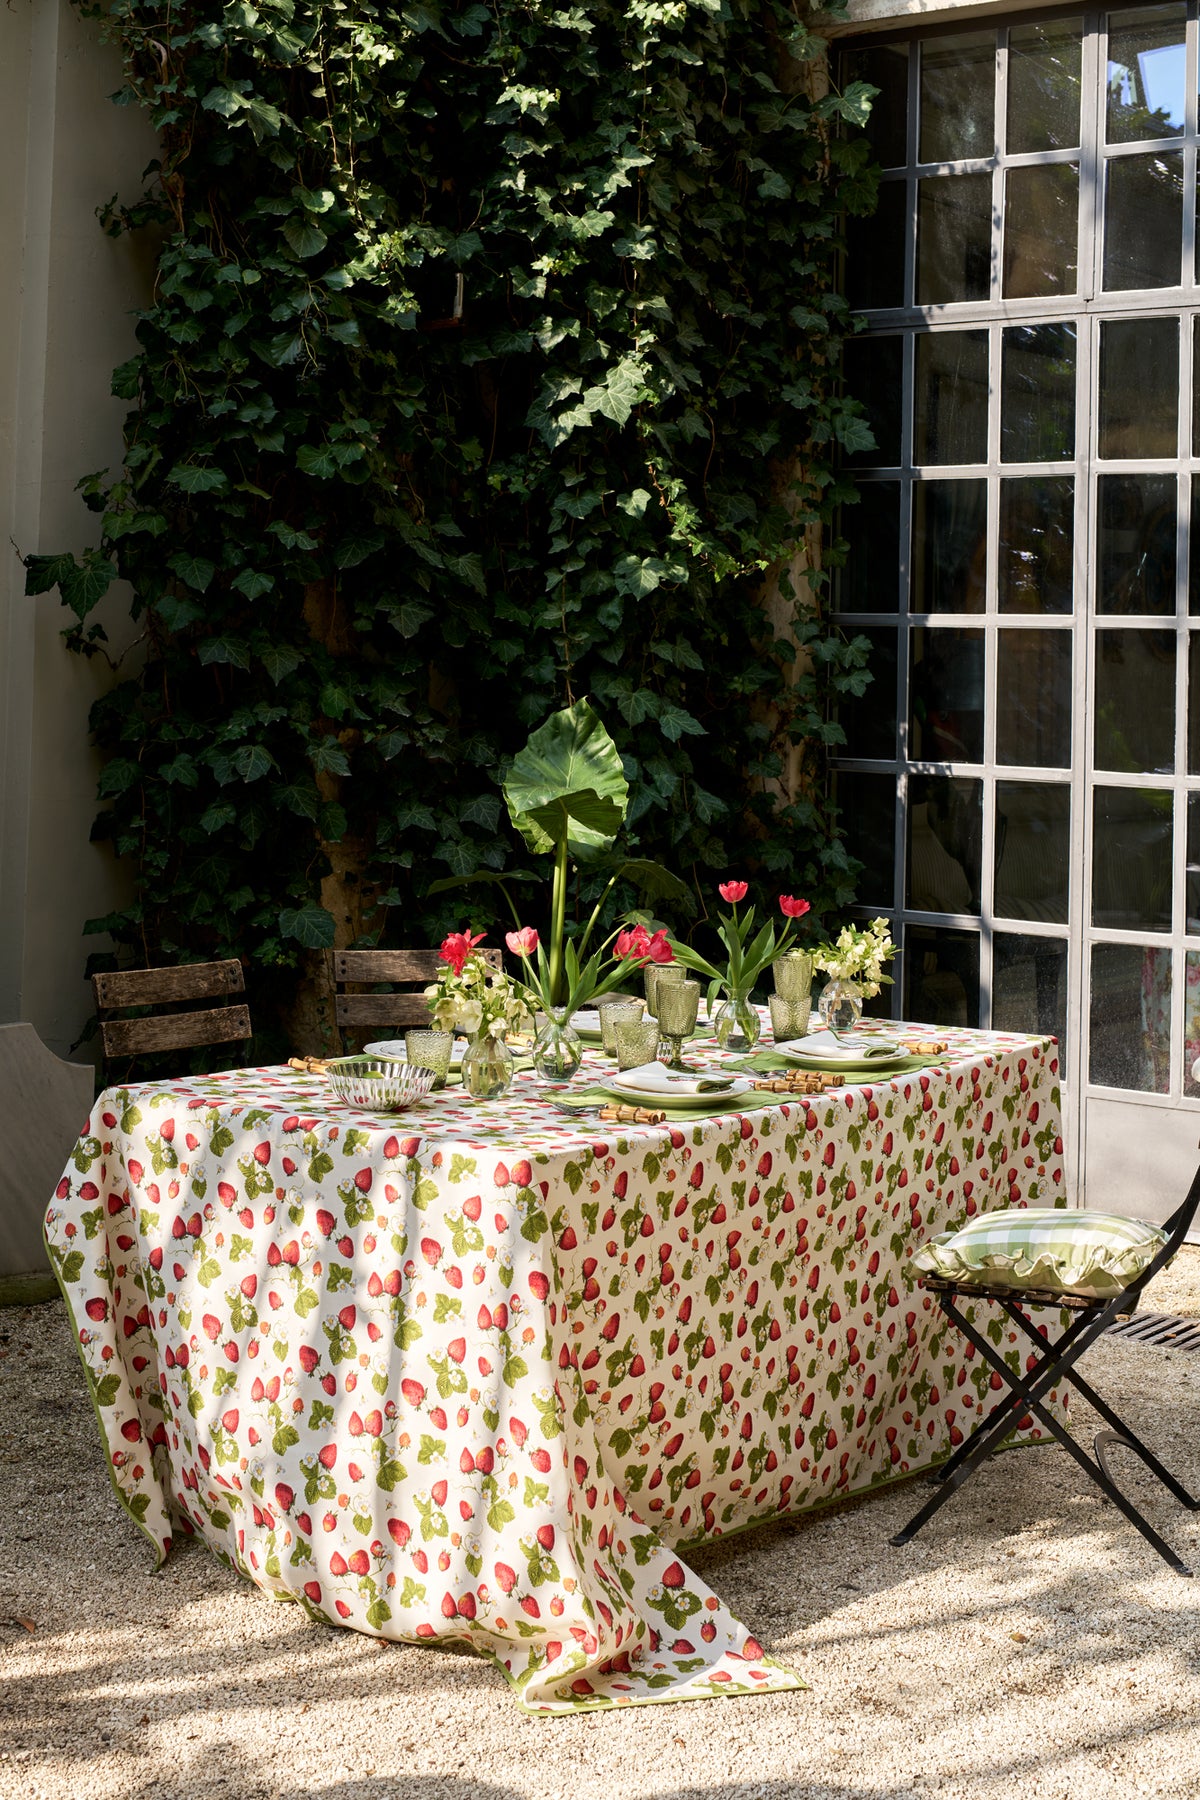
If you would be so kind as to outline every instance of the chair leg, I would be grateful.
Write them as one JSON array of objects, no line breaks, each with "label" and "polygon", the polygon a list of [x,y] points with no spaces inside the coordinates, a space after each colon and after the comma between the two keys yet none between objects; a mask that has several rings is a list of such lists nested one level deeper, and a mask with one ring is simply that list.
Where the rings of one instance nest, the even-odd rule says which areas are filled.
[{"label": "chair leg", "polygon": [[[1105,1402],[1077,1370],[1072,1370],[1068,1377],[1080,1393],[1111,1429],[1098,1435],[1096,1444],[1102,1439],[1120,1441],[1132,1449],[1180,1503],[1189,1510],[1200,1510],[1200,1498],[1193,1497],[1150,1450]],[[1037,1342],[1044,1344],[1029,1322],[1021,1315],[1017,1314],[1018,1321],[1023,1325],[1028,1335]]]},{"label": "chair leg", "polygon": [[[1081,1315],[1056,1344],[1050,1346],[1014,1306],[1004,1308],[1038,1346],[1039,1359],[1034,1369],[1016,1380],[1001,1355],[955,1308],[949,1295],[938,1295],[944,1311],[1007,1384],[1007,1391],[938,1473],[937,1491],[890,1542],[898,1547],[908,1543],[1012,1430],[1014,1413],[1031,1412],[1093,1480],[1130,1523],[1177,1573],[1190,1577],[1193,1572],[1118,1488],[1109,1470],[1106,1453],[1112,1447],[1130,1447],[1184,1505],[1194,1509],[1199,1505],[1078,1374],[1071,1373],[1075,1362],[1107,1325],[1106,1313]],[[1091,1458],[1041,1402],[1053,1384],[1068,1376],[1113,1429],[1097,1436]]]}]

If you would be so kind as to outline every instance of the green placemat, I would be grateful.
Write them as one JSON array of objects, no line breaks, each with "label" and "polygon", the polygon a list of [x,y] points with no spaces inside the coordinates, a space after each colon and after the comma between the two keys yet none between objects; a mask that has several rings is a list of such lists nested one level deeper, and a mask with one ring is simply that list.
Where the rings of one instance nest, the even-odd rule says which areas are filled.
[{"label": "green placemat", "polygon": [[[662,1107],[668,1124],[678,1120],[691,1121],[732,1112],[746,1112],[777,1101],[795,1099],[795,1095],[779,1095],[757,1092],[726,1098],[703,1099],[698,1096],[695,1105]],[[617,1104],[640,1107],[645,1110],[656,1110],[654,1101],[647,1099],[638,1099],[614,1089],[595,1086],[584,1089],[561,1091],[554,1094],[554,1103],[568,1110],[589,1111],[601,1106]]]},{"label": "green placemat", "polygon": [[[749,1056],[733,1060],[724,1066],[741,1072],[766,1075],[794,1071],[805,1072],[800,1065],[769,1050],[759,1050]],[[947,1054],[940,1056],[909,1056],[900,1061],[892,1062],[877,1071],[877,1078],[887,1080],[928,1067],[943,1065],[949,1060]],[[848,1069],[844,1064],[832,1063],[810,1072],[845,1075],[855,1086],[872,1078],[870,1062]]]}]

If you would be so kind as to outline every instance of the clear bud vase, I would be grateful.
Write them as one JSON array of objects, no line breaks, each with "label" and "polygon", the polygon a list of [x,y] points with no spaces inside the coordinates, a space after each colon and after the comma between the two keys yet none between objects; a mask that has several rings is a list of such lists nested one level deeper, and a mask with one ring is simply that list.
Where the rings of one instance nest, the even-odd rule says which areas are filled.
[{"label": "clear bud vase", "polygon": [[515,1073],[514,1059],[504,1040],[485,1032],[471,1039],[462,1059],[462,1080],[464,1091],[472,1097],[487,1100],[499,1098],[509,1089]]},{"label": "clear bud vase", "polygon": [[582,1042],[570,1023],[569,1008],[556,1007],[549,1010],[535,1040],[532,1055],[535,1076],[542,1084],[552,1088],[561,1088],[569,1084],[580,1068],[583,1054]]},{"label": "clear bud vase", "polygon": [[850,980],[837,979],[828,981],[821,995],[820,1010],[825,1026],[833,1031],[849,1031],[859,1023],[862,1014],[863,998],[859,984]]},{"label": "clear bud vase", "polygon": [[727,986],[724,997],[717,1009],[713,1019],[713,1032],[721,1048],[733,1051],[750,1051],[757,1044],[761,1030],[761,1022],[757,1010],[751,1001],[749,989]]}]

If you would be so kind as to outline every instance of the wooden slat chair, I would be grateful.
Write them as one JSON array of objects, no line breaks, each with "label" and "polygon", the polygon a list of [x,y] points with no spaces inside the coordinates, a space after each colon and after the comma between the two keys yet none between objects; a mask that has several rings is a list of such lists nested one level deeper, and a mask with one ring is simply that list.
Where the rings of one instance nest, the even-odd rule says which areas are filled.
[{"label": "wooden slat chair", "polygon": [[[214,962],[98,974],[91,977],[105,1061],[245,1040],[252,1034],[249,1010],[245,1003],[222,1004],[182,1011],[178,1007],[197,1000],[225,1001],[229,996],[244,993],[243,968],[236,958]],[[112,1015],[155,1006],[176,1009],[121,1018]]]},{"label": "wooden slat chair", "polygon": [[[424,987],[435,981],[445,968],[436,949],[411,949],[403,950],[347,950],[334,952],[335,1014],[338,1029],[357,1037],[429,1026],[431,1016],[423,994]],[[490,966],[499,972],[503,962],[499,948],[478,952]]]}]

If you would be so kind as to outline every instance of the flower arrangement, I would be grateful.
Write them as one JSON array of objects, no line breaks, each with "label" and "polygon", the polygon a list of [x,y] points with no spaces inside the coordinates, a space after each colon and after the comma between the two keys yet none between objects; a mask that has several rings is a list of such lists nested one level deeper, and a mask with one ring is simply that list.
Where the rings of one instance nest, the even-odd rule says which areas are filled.
[{"label": "flower arrangement", "polygon": [[424,989],[434,1024],[440,1029],[458,1031],[472,1038],[486,1035],[499,1038],[527,1029],[533,1021],[521,985],[512,983],[505,974],[490,967],[477,948],[486,934],[466,931],[447,934],[439,950],[439,958],[446,966],[435,983]]},{"label": "flower arrangement", "polygon": [[777,937],[774,921],[767,919],[754,936],[755,909],[752,905],[743,915],[737,910],[749,891],[745,881],[731,880],[718,885],[718,894],[732,909],[718,918],[717,933],[725,951],[726,961],[722,969],[689,946],[669,937],[668,943],[675,959],[693,972],[708,977],[711,984],[724,986],[732,992],[748,995],[761,975],[782,953],[793,947],[792,925],[810,911],[810,901],[789,895],[780,895],[777,903],[786,923]]},{"label": "flower arrangement", "polygon": [[814,951],[814,965],[827,973],[832,980],[852,982],[859,986],[864,996],[871,997],[879,993],[881,984],[891,984],[893,978],[884,971],[884,964],[897,954],[886,920],[876,917],[865,930],[847,924],[834,941],[821,944]]},{"label": "flower arrangement", "polygon": [[[640,923],[631,929],[619,928],[586,959],[573,940],[565,940],[560,961],[548,954],[535,928],[526,925],[506,934],[506,947],[524,961],[525,977],[520,986],[527,1002],[550,1015],[560,1008],[568,1021],[573,1013],[617,987],[626,977],[630,967],[636,967],[648,960],[663,961],[672,959],[664,931],[650,935]],[[581,942],[585,950],[590,928]]]}]

